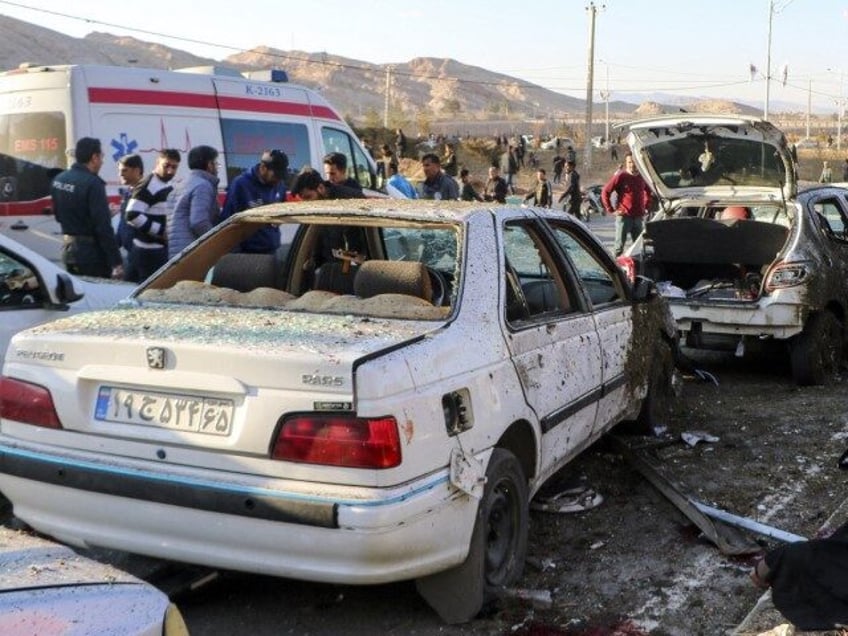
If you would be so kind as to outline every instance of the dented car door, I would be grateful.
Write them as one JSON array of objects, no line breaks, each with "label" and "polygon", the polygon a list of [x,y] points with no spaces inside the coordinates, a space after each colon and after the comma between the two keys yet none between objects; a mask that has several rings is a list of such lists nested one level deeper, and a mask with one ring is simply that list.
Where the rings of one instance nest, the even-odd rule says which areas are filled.
[{"label": "dented car door", "polygon": [[511,220],[503,226],[506,297],[506,323],[508,343],[527,401],[537,414],[544,437],[541,465],[551,472],[583,448],[593,437],[602,380],[602,362],[600,342],[591,313],[586,311],[579,292],[554,244],[549,241],[541,224],[528,220]]}]

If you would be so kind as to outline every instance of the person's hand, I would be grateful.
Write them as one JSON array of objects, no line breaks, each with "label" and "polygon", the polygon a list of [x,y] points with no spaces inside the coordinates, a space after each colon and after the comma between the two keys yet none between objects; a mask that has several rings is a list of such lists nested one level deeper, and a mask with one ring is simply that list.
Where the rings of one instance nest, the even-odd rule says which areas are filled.
[{"label": "person's hand", "polygon": [[113,268],[111,274],[111,278],[118,280],[123,280],[124,276],[124,270],[123,265],[118,265]]}]

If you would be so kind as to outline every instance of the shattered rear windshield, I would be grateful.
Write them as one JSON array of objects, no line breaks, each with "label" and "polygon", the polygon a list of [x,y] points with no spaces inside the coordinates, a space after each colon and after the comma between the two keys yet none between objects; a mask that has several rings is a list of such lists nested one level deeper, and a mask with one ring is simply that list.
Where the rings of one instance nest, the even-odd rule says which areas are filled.
[{"label": "shattered rear windshield", "polygon": [[[363,219],[361,224],[333,218],[312,223],[268,224],[246,219],[222,228],[182,255],[178,261],[155,275],[138,295],[140,301],[198,305],[233,306],[420,320],[439,320],[450,315],[455,305],[461,278],[459,255],[462,230],[458,224]],[[264,253],[246,252],[247,247],[257,244],[257,236],[273,235],[278,228],[282,237],[273,239],[281,247]]]},{"label": "shattered rear windshield", "polygon": [[690,135],[667,139],[663,142],[649,145],[644,149],[648,158],[663,184],[670,188],[682,188],[690,186],[733,186],[782,187],[785,182],[785,168],[780,156],[773,147],[757,139],[731,138],[708,135]]}]

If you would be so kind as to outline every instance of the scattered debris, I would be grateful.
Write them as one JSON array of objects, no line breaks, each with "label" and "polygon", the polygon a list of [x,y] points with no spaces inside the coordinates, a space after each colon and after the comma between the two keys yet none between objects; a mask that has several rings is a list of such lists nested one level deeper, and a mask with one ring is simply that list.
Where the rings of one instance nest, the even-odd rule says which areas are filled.
[{"label": "scattered debris", "polygon": [[587,511],[600,505],[603,501],[603,496],[588,486],[579,486],[567,489],[548,497],[537,497],[530,504],[531,509],[544,512],[561,513],[570,513]]},{"label": "scattered debris", "polygon": [[610,438],[624,458],[679,509],[688,518],[699,528],[706,538],[716,545],[723,554],[732,555],[753,554],[761,551],[761,546],[734,527],[719,521],[714,521],[696,507],[688,496],[684,494],[685,490],[666,475],[667,469],[648,449],[636,449],[623,437],[613,434]]},{"label": "scattered debris", "polygon": [[707,371],[700,369],[695,369],[693,372],[698,379],[702,381],[707,381],[711,382],[717,387],[720,385],[716,377],[711,373]]},{"label": "scattered debris", "polygon": [[701,441],[711,443],[718,442],[720,438],[712,435],[703,431],[688,431],[681,433],[681,438],[689,447],[694,447]]},{"label": "scattered debris", "polygon": [[545,572],[549,570],[553,570],[557,567],[556,563],[553,559],[547,558],[543,559],[534,557],[527,557],[526,562],[528,565],[540,572]]},{"label": "scattered debris", "polygon": [[553,604],[552,596],[550,590],[543,590],[539,589],[535,590],[519,588],[502,588],[498,594],[501,598],[518,600],[528,602],[536,609],[550,609]]},{"label": "scattered debris", "polygon": [[692,499],[689,501],[701,512],[710,517],[753,532],[788,543],[793,543],[807,541],[808,538],[765,525],[759,522],[727,512],[707,505]]},{"label": "scattered debris", "polygon": [[596,541],[589,546],[590,550],[596,550],[601,548],[605,546],[605,542],[603,541]]}]

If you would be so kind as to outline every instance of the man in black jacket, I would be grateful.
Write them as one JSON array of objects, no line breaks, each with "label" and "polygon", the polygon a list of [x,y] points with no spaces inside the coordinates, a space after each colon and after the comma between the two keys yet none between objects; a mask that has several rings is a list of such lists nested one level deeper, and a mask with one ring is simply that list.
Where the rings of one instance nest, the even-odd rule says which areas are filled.
[{"label": "man in black jacket", "polygon": [[102,147],[99,139],[83,137],[75,145],[75,164],[55,177],[51,186],[51,195],[55,217],[61,226],[64,237],[62,260],[67,270],[74,274],[119,279],[123,277],[122,258],[112,224],[104,182],[98,175],[103,163]]}]

